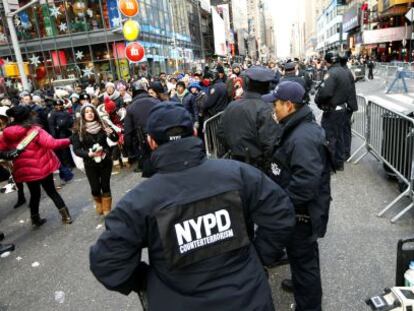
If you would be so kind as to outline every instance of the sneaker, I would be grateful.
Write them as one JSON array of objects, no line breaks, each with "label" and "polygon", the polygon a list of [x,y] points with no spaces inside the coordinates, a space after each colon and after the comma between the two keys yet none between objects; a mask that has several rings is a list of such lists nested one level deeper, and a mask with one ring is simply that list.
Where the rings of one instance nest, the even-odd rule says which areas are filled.
[{"label": "sneaker", "polygon": [[0,255],[4,254],[2,253],[10,252],[15,250],[15,245],[13,244],[0,244]]}]

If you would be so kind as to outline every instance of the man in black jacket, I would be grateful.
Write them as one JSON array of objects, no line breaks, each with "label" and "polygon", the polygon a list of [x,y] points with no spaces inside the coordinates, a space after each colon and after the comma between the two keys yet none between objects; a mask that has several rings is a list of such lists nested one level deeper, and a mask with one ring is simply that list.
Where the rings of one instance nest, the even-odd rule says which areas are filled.
[{"label": "man in black jacket", "polygon": [[150,151],[145,138],[145,126],[151,109],[161,101],[150,96],[149,96],[147,91],[148,87],[143,81],[137,81],[132,84],[133,96],[133,101],[127,108],[127,112],[124,121],[124,139],[126,148],[130,159],[138,159],[138,166],[136,172],[142,170],[143,177],[149,177],[152,173],[152,169],[149,161],[150,155]]},{"label": "man in black jacket", "polygon": [[209,118],[222,111],[227,107],[228,101],[226,85],[224,81],[220,78],[219,73],[216,73],[216,79],[214,80],[214,84],[210,87],[208,96],[204,104],[203,110],[206,117],[205,119]]},{"label": "man in black jacket", "polygon": [[258,66],[253,66],[243,73],[247,81],[247,91],[242,99],[231,102],[224,112],[218,134],[219,137],[230,150],[233,159],[248,163],[260,169],[266,173],[268,169],[268,161],[274,145],[274,139],[278,130],[278,125],[272,120],[272,109],[271,104],[263,101],[261,96],[269,92],[269,84],[274,78],[274,72],[269,69]]},{"label": "man in black jacket", "polygon": [[335,170],[344,170],[345,155],[344,130],[346,119],[346,114],[347,104],[351,88],[351,83],[348,74],[340,64],[340,58],[337,52],[328,52],[325,56],[325,60],[329,69],[315,97],[315,102],[323,112],[321,124],[324,129],[332,151],[335,155]]},{"label": "man in black jacket", "polygon": [[346,118],[344,128],[344,145],[345,159],[348,159],[351,155],[352,130],[352,116],[354,112],[358,110],[358,106],[354,75],[347,65],[348,61],[348,57],[346,55],[342,55],[340,61],[341,65],[347,73],[350,81],[350,89],[348,94],[348,98],[346,106]]},{"label": "man in black jacket", "polygon": [[[295,221],[293,206],[283,190],[257,169],[240,162],[228,160],[207,160],[202,150],[202,142],[195,136],[191,116],[182,106],[167,103],[158,105],[151,111],[147,128],[149,144],[153,150],[152,160],[157,169],[157,174],[142,183],[129,192],[106,219],[106,230],[90,251],[90,267],[96,278],[109,289],[128,294],[132,291],[141,291],[146,287],[149,309],[156,311],[175,311],[190,310],[205,311],[256,310],[269,311],[274,310],[270,289],[263,266],[271,264],[281,256],[285,243],[290,237]],[[141,262],[141,251],[147,246],[151,261],[149,266]]]},{"label": "man in black jacket", "polygon": [[[285,81],[280,83],[274,91],[265,97],[266,101],[274,103],[275,120],[281,124],[281,133],[276,143],[271,165],[272,177],[288,194],[294,205],[296,216],[296,224],[294,233],[287,247],[287,254],[291,268],[292,282],[297,311],[321,311],[322,292],[317,239],[325,235],[329,213],[330,197],[330,163],[328,159],[328,153],[324,131],[315,121],[311,108],[303,103],[304,89],[298,82]],[[282,286],[287,288],[288,280],[283,280]]]}]

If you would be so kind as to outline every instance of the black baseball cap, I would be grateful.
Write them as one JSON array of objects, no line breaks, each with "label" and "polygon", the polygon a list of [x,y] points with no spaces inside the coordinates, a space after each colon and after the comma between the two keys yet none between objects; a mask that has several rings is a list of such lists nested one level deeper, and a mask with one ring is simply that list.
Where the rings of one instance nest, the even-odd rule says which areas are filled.
[{"label": "black baseball cap", "polygon": [[[174,102],[164,102],[157,105],[151,109],[147,123],[147,133],[153,137],[158,143],[163,143],[187,137],[192,136],[193,132],[193,123],[192,118],[189,112],[182,106]],[[167,130],[178,127],[183,128],[183,134],[180,136],[169,137],[167,131]]]},{"label": "black baseball cap", "polygon": [[305,90],[302,85],[296,82],[290,81],[283,81],[277,85],[274,91],[266,95],[262,96],[262,100],[269,103],[273,103],[277,100],[290,101],[297,104],[303,104],[303,98],[305,94]]}]

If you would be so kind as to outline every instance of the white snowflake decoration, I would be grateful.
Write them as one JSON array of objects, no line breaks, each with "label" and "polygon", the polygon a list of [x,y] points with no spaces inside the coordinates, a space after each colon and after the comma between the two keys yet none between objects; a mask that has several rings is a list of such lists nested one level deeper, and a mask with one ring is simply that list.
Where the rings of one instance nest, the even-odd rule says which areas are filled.
[{"label": "white snowflake decoration", "polygon": [[29,59],[31,64],[35,66],[36,67],[41,63],[39,59],[39,56],[36,56],[34,55],[30,58]]},{"label": "white snowflake decoration", "polygon": [[86,14],[87,12],[87,14],[91,19],[93,16],[93,11],[91,9],[87,9]]},{"label": "white snowflake decoration", "polygon": [[78,51],[75,53],[76,59],[82,60],[84,57],[83,51]]},{"label": "white snowflake decoration", "polygon": [[9,88],[13,87],[11,86],[13,85],[11,80],[7,80],[6,82],[6,86]]},{"label": "white snowflake decoration", "polygon": [[4,33],[0,33],[0,41],[5,42],[3,41],[7,41],[7,38]]},{"label": "white snowflake decoration", "polygon": [[59,26],[58,26],[60,31],[62,32],[66,32],[67,28],[68,28],[66,24],[67,23],[61,22],[63,23],[59,24]]},{"label": "white snowflake decoration", "polygon": [[115,28],[116,27],[117,27],[121,25],[121,18],[119,17],[114,17],[113,19],[112,17],[112,22]]},{"label": "white snowflake decoration", "polygon": [[82,70],[83,72],[83,76],[91,77],[89,76],[94,75],[94,73],[93,73],[91,68],[87,68]]},{"label": "white snowflake decoration", "polygon": [[60,9],[55,6],[51,6],[53,7],[49,8],[50,12],[50,15],[56,18],[60,15],[61,15],[61,12],[58,10]]}]

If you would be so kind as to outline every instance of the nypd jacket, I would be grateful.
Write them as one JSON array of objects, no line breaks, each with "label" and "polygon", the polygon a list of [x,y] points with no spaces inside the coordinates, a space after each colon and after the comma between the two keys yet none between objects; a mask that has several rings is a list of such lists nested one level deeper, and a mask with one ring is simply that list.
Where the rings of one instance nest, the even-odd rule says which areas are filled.
[{"label": "nypd jacket", "polygon": [[349,97],[349,93],[351,89],[351,82],[349,78],[348,74],[345,69],[341,67],[339,63],[332,65],[325,76],[324,80],[320,86],[318,91],[315,97],[315,102],[319,108],[325,111],[334,110],[338,105],[342,105],[347,103]]},{"label": "nypd jacket", "polygon": [[225,109],[228,103],[227,91],[225,83],[221,79],[217,79],[213,85],[211,86],[206,100],[203,109],[204,113],[207,117],[211,117]]},{"label": "nypd jacket", "polygon": [[325,134],[322,128],[314,121],[314,116],[309,106],[305,106],[282,121],[282,132],[276,143],[271,165],[272,177],[288,194],[292,201],[298,214],[306,214],[310,216],[312,224],[313,232],[316,236],[323,237],[326,231],[326,227],[329,214],[330,198],[330,163],[325,142]]},{"label": "nypd jacket", "polygon": [[[270,290],[263,266],[272,263],[281,256],[281,252],[293,229],[295,221],[293,206],[283,190],[257,169],[239,162],[228,160],[206,160],[200,139],[191,137],[162,145],[153,153],[152,158],[158,173],[129,192],[106,219],[106,230],[90,251],[90,268],[99,281],[109,289],[127,294],[136,289],[144,277],[139,267],[142,249],[148,247],[150,266],[147,275],[147,294],[150,310],[171,311],[195,310],[199,311],[222,310],[274,310]],[[254,232],[254,223],[258,228]]]},{"label": "nypd jacket", "polygon": [[255,159],[260,158],[268,158],[271,154],[274,144],[274,140],[280,128],[272,118],[273,111],[271,105],[263,101],[260,94],[248,91],[242,99],[231,102],[224,112],[218,134],[219,137],[231,151],[233,156]]},{"label": "nypd jacket", "polygon": [[159,100],[149,96],[147,92],[142,92],[133,98],[133,102],[127,107],[127,111],[124,122],[124,135],[125,145],[127,149],[129,156],[133,157],[139,152],[136,150],[138,137],[137,136],[137,131],[140,129],[145,129],[148,117],[149,114],[152,108],[160,102]]}]

